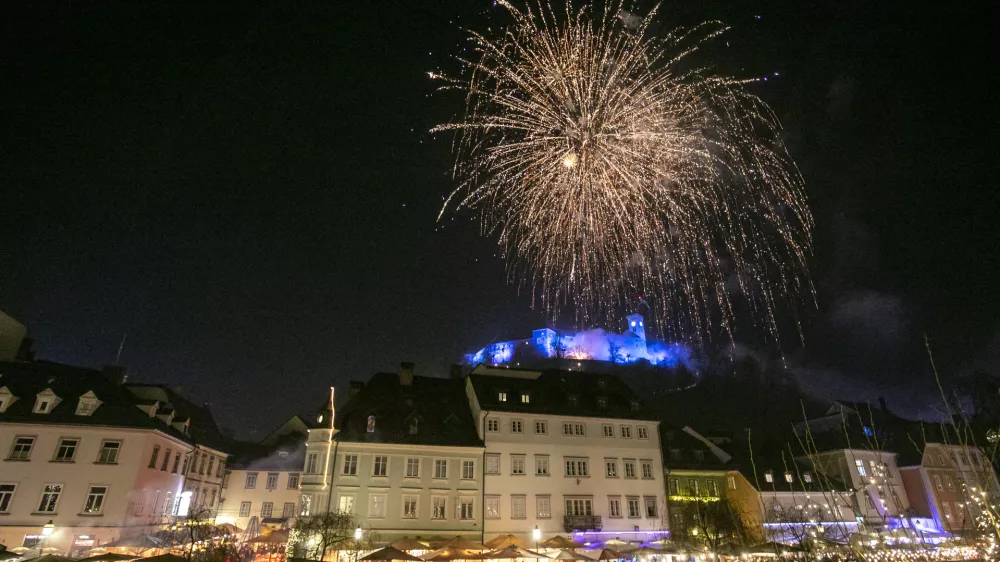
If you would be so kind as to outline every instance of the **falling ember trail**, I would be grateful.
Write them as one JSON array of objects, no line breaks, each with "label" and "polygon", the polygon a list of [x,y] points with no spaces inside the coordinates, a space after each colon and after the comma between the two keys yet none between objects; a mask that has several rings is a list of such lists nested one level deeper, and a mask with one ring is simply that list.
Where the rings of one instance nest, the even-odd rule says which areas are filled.
[{"label": "falling ember trail", "polygon": [[458,59],[464,71],[458,76],[434,73],[442,88],[463,91],[466,102],[464,117],[431,130],[456,132],[454,177],[460,182],[440,212],[469,208],[480,213],[484,233],[497,237],[512,279],[532,285],[532,292],[553,316],[572,309],[578,325],[606,321],[638,296],[646,294],[665,333],[694,340],[720,333],[732,336],[737,300],[770,335],[777,339],[776,311],[781,302],[796,306],[813,293],[807,273],[813,220],[805,199],[802,178],[782,142],[780,125],[768,106],[745,88],[748,81],[715,74],[694,61],[701,45],[726,31],[717,21],[656,36],[651,31],[659,6],[644,18],[630,13],[612,0],[604,9],[532,3],[522,11],[501,0],[515,23],[492,35],[469,31],[475,56]]}]

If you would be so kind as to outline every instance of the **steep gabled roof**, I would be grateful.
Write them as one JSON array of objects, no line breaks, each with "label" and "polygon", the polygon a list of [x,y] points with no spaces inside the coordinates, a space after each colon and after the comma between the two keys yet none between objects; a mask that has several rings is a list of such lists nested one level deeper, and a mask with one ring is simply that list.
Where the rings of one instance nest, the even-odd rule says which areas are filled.
[{"label": "steep gabled roof", "polygon": [[[0,422],[43,424],[104,426],[153,429],[190,443],[190,439],[157,418],[148,415],[138,408],[138,401],[128,390],[110,380],[99,371],[43,361],[31,362],[0,362],[0,387],[6,387],[17,399],[0,416]],[[61,400],[47,413],[33,413],[37,395],[49,388]],[[98,408],[89,415],[76,415],[80,397],[91,391],[101,402]]]},{"label": "steep gabled roof", "polygon": [[[510,412],[608,418],[655,420],[655,416],[643,410],[636,396],[620,377],[611,374],[555,370],[542,371],[536,378],[502,376],[503,369],[495,369],[489,374],[470,374],[469,379],[482,409]],[[506,402],[499,399],[500,393],[506,393]],[[528,394],[528,401],[524,402],[520,397],[524,394]]]},{"label": "steep gabled roof", "polygon": [[[456,379],[414,376],[411,385],[402,385],[396,373],[376,373],[336,414],[337,440],[352,442],[372,442],[456,446],[482,446],[464,391],[464,381]],[[374,431],[369,432],[368,416],[374,416]],[[416,420],[416,433],[411,433],[411,423]]]},{"label": "steep gabled roof", "polygon": [[154,400],[160,403],[161,408],[173,408],[175,421],[190,420],[188,432],[195,443],[202,444],[222,452],[228,451],[228,444],[218,428],[212,415],[207,406],[200,406],[183,397],[177,389],[169,385],[149,384],[128,384],[123,386],[138,399],[147,401]]}]

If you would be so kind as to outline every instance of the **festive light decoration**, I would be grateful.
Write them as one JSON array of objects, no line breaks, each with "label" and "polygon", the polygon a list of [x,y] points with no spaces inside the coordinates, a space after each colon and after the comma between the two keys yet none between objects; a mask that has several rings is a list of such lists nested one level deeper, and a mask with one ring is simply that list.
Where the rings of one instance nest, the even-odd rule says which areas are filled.
[{"label": "festive light decoration", "polygon": [[656,36],[651,32],[657,8],[643,18],[630,13],[613,0],[602,10],[589,6],[559,10],[540,1],[522,11],[500,0],[515,22],[493,36],[469,31],[475,57],[459,58],[464,72],[457,78],[430,72],[445,88],[464,91],[467,111],[461,119],[432,128],[432,132],[457,132],[454,174],[461,181],[441,210],[471,208],[480,211],[483,232],[497,235],[512,278],[521,278],[552,315],[572,306],[579,325],[602,321],[638,295],[650,296],[667,333],[691,339],[716,331],[732,333],[735,295],[743,295],[755,319],[776,336],[775,312],[778,301],[795,302],[812,288],[805,275],[813,221],[802,190],[802,180],[780,137],[780,124],[765,103],[745,89],[748,82],[713,73],[689,61],[703,43],[726,31],[716,21]]}]

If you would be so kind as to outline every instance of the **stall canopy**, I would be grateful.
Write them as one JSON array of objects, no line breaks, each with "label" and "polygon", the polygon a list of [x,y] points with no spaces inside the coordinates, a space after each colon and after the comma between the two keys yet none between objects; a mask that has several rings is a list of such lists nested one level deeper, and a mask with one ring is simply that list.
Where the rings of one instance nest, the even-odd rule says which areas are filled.
[{"label": "stall canopy", "polygon": [[617,560],[623,558],[628,558],[629,556],[618,551],[607,548],[605,548],[596,556],[596,560],[606,561],[609,560]]},{"label": "stall canopy", "polygon": [[143,559],[143,562],[187,562],[187,558],[172,554],[168,553]]},{"label": "stall canopy", "polygon": [[102,554],[82,559],[77,562],[120,562],[140,558],[137,556],[127,555],[109,552]]},{"label": "stall canopy", "polygon": [[521,538],[511,534],[500,535],[484,543],[485,546],[492,549],[502,549],[511,546],[523,548],[525,545]]},{"label": "stall canopy", "polygon": [[248,543],[267,544],[282,544],[287,543],[289,535],[289,530],[277,530],[265,535],[258,536],[247,541]]},{"label": "stall canopy", "polygon": [[446,547],[427,554],[421,557],[425,562],[441,562],[455,560],[482,560],[483,558],[481,554],[468,550],[451,547]]},{"label": "stall canopy", "polygon": [[359,560],[368,561],[401,561],[422,562],[423,559],[416,557],[391,546],[387,546],[374,551]]},{"label": "stall canopy", "polygon": [[487,547],[480,543],[472,541],[460,536],[455,536],[438,545],[438,548],[451,548],[465,550],[474,550],[479,551],[488,549]]},{"label": "stall canopy", "polygon": [[595,559],[568,549],[563,549],[554,556],[550,556],[551,559],[562,560],[573,560],[585,562],[593,562]]},{"label": "stall canopy", "polygon": [[491,560],[531,558],[532,559],[547,559],[550,557],[526,549],[514,546],[508,546],[504,548],[483,553],[483,558]]}]

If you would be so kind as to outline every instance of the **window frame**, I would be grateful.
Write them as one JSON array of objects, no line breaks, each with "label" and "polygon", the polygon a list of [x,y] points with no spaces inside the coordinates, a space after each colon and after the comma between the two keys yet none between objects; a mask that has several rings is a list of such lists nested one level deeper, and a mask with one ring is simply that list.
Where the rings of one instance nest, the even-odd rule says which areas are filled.
[{"label": "window frame", "polygon": [[[343,461],[341,464],[341,476],[351,476],[355,477],[358,476],[359,455],[356,453],[345,453],[343,457]],[[351,472],[347,471],[350,466]]]},{"label": "window frame", "polygon": [[[79,448],[80,438],[72,437],[60,437],[57,443],[57,446],[53,457],[52,462],[69,463],[75,462],[75,458]],[[72,451],[68,458],[61,458],[60,453],[66,442],[72,442]]]},{"label": "window frame", "polygon": [[[99,484],[96,485],[88,485],[83,507],[81,511],[81,515],[94,516],[98,516],[103,515],[103,508],[106,502],[110,486]],[[96,509],[91,506],[92,497],[97,504]],[[102,490],[99,493],[94,491],[98,489]]]},{"label": "window frame", "polygon": [[[13,503],[13,499],[17,491],[19,483],[13,482],[0,482],[0,513],[6,514],[10,514],[10,507]],[[1,488],[10,486],[9,490]],[[6,503],[4,500],[6,495]]]},{"label": "window frame", "polygon": [[[31,456],[37,441],[37,435],[15,435],[13,439],[10,451],[6,460],[13,461],[21,461],[23,462],[31,460]],[[18,456],[15,456],[15,450],[18,450],[23,444],[18,442],[21,440],[31,440],[27,445],[27,449],[23,451],[23,457],[19,452]]]},{"label": "window frame", "polygon": [[256,489],[257,480],[258,478],[259,472],[247,472],[245,478],[244,489]]},{"label": "window frame", "polygon": [[[62,494],[64,490],[63,484],[55,483],[43,483],[41,493],[36,504],[37,508],[32,513],[53,515],[57,513]],[[51,496],[54,495],[54,499],[51,500],[51,508],[47,510],[42,510],[46,497],[47,496]],[[57,488],[56,490],[52,491],[47,490],[50,487]]]},{"label": "window frame", "polygon": [[[420,478],[420,457],[407,457],[405,467],[404,474],[404,478]],[[415,468],[411,474],[411,467]]]},{"label": "window frame", "polygon": [[252,502],[248,501],[241,501],[239,509],[239,517],[249,517],[251,513],[252,506]]},{"label": "window frame", "polygon": [[372,460],[372,471],[371,476],[374,478],[387,478],[388,475],[389,455],[373,455]]},{"label": "window frame", "polygon": [[[484,495],[484,519],[493,520],[501,519],[502,510],[501,505],[501,495]],[[496,508],[492,510],[496,513],[491,514],[491,508]]]},{"label": "window frame", "polygon": [[[116,465],[123,449],[123,440],[110,439],[102,440],[101,445],[98,451],[98,458],[95,462],[95,464],[99,464]],[[114,452],[112,460],[104,460],[106,450]],[[113,444],[117,446],[113,447],[107,447]]]}]

